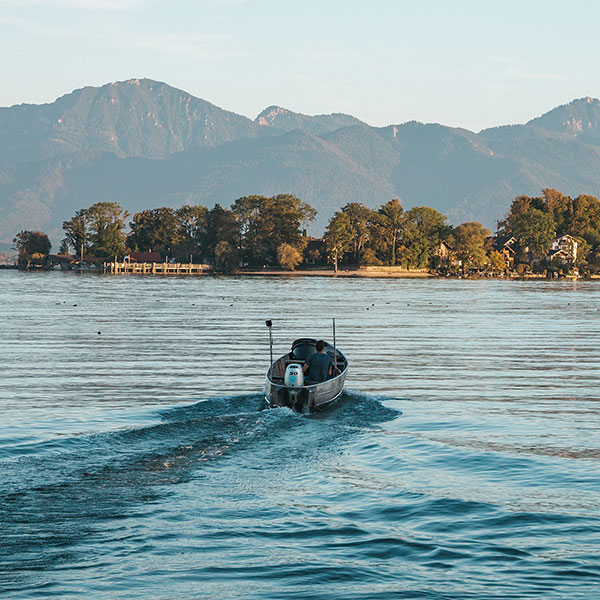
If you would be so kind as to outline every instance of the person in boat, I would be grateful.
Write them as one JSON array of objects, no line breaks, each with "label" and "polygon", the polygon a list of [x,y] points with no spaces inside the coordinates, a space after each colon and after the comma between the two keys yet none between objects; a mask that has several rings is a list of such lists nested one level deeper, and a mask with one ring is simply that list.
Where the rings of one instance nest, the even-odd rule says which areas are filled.
[{"label": "person in boat", "polygon": [[333,370],[333,360],[324,352],[325,344],[323,340],[319,340],[316,344],[316,352],[309,355],[303,367],[303,371],[306,376],[307,384],[321,383],[331,377]]}]

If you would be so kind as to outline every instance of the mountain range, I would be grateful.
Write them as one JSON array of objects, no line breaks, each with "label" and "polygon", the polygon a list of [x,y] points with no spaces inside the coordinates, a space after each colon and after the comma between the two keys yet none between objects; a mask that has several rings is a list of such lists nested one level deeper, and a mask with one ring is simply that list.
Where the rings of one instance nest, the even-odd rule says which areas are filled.
[{"label": "mountain range", "polygon": [[319,213],[310,233],[321,234],[333,212],[352,200],[374,208],[397,196],[406,208],[427,204],[447,215],[453,224],[476,220],[493,229],[517,194],[539,194],[544,187],[553,187],[572,195],[587,193],[600,196],[600,100],[590,98],[576,99],[522,125],[510,125],[473,132],[465,129],[413,122],[374,128],[352,116],[340,113],[308,116],[271,105],[252,121],[166,84],[146,79],[132,80],[79,89],[48,104],[0,108],[0,250],[8,249],[16,232],[24,228],[46,231],[56,245],[61,237],[61,224],[77,210],[103,200],[117,201],[132,214],[142,209],[195,203],[228,206],[241,195],[293,193],[316,208]]}]

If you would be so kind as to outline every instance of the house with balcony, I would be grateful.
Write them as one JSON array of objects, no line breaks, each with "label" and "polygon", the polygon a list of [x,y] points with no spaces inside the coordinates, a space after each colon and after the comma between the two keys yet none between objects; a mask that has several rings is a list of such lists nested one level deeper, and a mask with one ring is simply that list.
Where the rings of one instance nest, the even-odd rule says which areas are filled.
[{"label": "house with balcony", "polygon": [[509,269],[513,268],[518,245],[515,236],[492,236],[486,240],[486,247],[491,250],[498,252],[504,257],[506,264]]},{"label": "house with balcony", "polygon": [[568,234],[555,238],[552,243],[548,257],[549,260],[563,264],[570,263],[575,263],[577,259],[578,245],[577,241],[570,235]]}]

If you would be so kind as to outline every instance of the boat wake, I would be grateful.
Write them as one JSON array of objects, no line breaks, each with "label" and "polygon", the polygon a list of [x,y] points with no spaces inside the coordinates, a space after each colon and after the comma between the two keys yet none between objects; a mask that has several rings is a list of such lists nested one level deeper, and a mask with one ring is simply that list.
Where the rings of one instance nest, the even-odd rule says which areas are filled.
[{"label": "boat wake", "polygon": [[[341,451],[345,439],[365,429],[395,418],[399,413],[386,407],[375,397],[357,393],[346,393],[335,406],[317,417],[305,418],[286,408],[265,410],[264,396],[260,394],[215,398],[158,411],[155,422],[148,426],[42,441],[24,448],[4,449],[0,493],[4,500],[0,506],[0,529],[12,533],[0,546],[0,565],[8,560],[20,563],[24,570],[36,570],[55,563],[74,560],[75,548],[125,519],[142,511],[151,514],[163,496],[173,493],[173,486],[227,474],[234,486],[248,472],[299,471],[306,468],[306,461]],[[39,553],[39,543],[44,539],[44,551]]]}]

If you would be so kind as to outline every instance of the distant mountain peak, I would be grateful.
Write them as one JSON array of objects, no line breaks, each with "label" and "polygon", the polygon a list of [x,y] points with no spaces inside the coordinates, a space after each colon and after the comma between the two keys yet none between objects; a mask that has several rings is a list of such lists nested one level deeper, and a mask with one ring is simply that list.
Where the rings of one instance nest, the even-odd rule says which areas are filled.
[{"label": "distant mountain peak", "polygon": [[539,117],[528,122],[527,125],[531,125],[542,128],[547,130],[565,133],[575,136],[581,136],[579,135],[598,137],[600,130],[600,100],[589,96],[577,99],[565,104],[557,107]]},{"label": "distant mountain peak", "polygon": [[107,151],[122,157],[164,158],[175,153],[193,148],[212,147],[235,140],[253,138],[263,134],[260,127],[248,118],[222,109],[202,99],[162,82],[144,78],[132,78],[127,80],[108,83],[99,87],[87,86],[60,97],[51,104],[0,109],[0,168],[10,164],[40,160],[75,152]]},{"label": "distant mountain peak", "polygon": [[477,133],[433,123],[408,122],[375,128],[346,113],[303,115],[273,103],[252,120],[225,110],[187,92],[159,81],[134,77],[96,87],[82,87],[49,104],[0,107],[0,241],[9,247],[16,231],[37,228],[59,237],[62,222],[80,208],[108,198],[119,202],[132,213],[140,209],[193,203],[226,205],[238,197],[254,193],[270,195],[285,192],[296,194],[319,210],[315,227],[324,228],[329,217],[347,201],[359,201],[373,208],[393,197],[401,197],[405,206],[426,205],[446,214],[453,223],[478,220],[488,226],[503,215],[514,195],[535,194],[547,186],[571,195],[586,193],[600,196],[600,100],[589,95],[554,109],[526,124],[493,128]]},{"label": "distant mountain peak", "polygon": [[294,129],[301,129],[314,135],[319,135],[333,131],[351,125],[362,124],[363,122],[353,116],[341,113],[337,113],[314,115],[307,115],[289,110],[276,105],[271,105],[263,110],[257,117],[254,122],[262,127],[268,127],[278,129],[282,131],[290,131]]},{"label": "distant mountain peak", "polygon": [[257,123],[262,126],[272,126],[274,120],[280,115],[284,115],[292,112],[279,106],[272,105],[263,110],[258,116],[255,121]]}]

